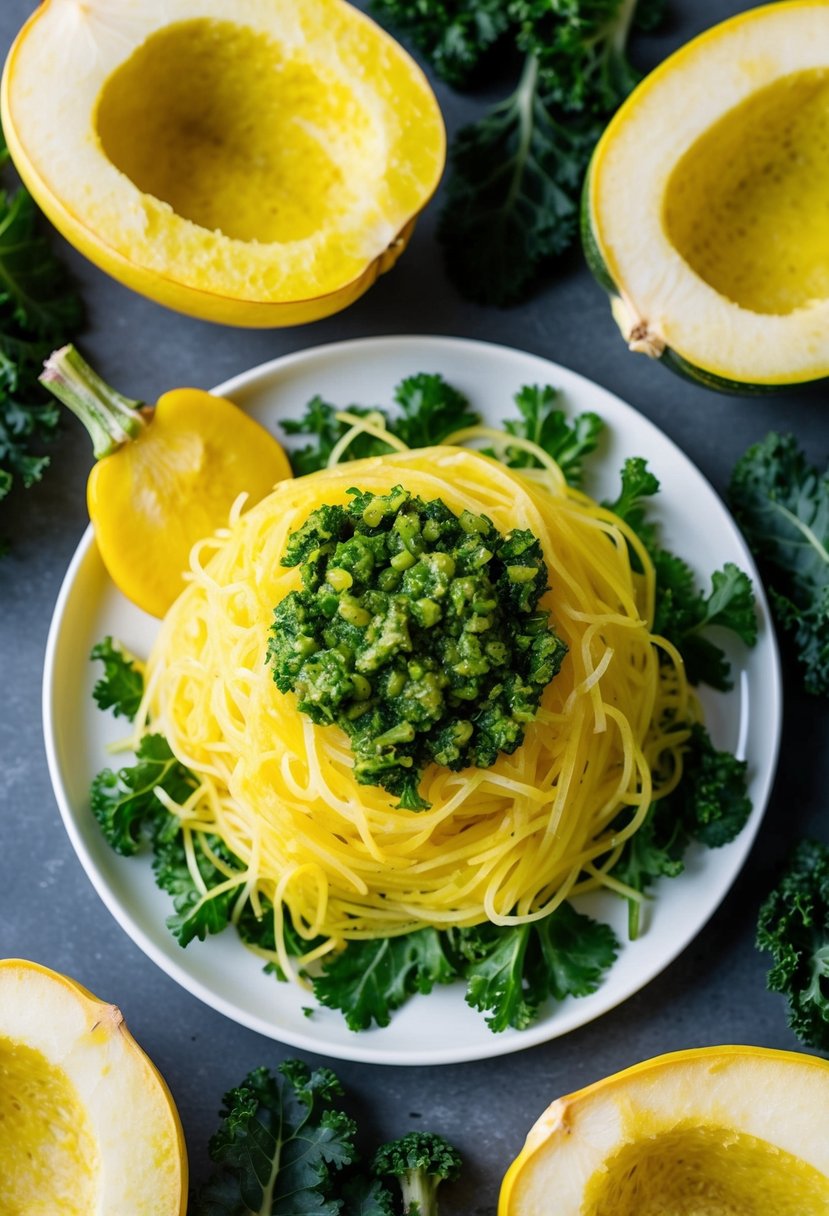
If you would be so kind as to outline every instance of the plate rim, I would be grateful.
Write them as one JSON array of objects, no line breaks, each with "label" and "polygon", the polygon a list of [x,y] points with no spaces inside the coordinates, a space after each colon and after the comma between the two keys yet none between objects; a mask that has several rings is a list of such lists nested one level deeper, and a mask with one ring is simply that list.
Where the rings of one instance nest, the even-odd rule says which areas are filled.
[{"label": "plate rim", "polygon": [[84,530],[63,577],[50,621],[44,656],[42,690],[43,735],[50,779],[64,827],[85,875],[122,931],[169,977],[202,1002],[234,1022],[282,1044],[331,1058],[361,1063],[397,1066],[436,1066],[495,1058],[554,1040],[592,1022],[622,1004],[665,971],[700,934],[732,888],[748,858],[767,809],[775,780],[783,730],[783,684],[779,647],[765,592],[754,559],[729,509],[706,475],[667,433],[618,394],[578,372],[534,352],[495,342],[448,335],[394,334],[345,339],[313,346],[278,356],[229,377],[209,391],[221,396],[238,394],[252,392],[260,383],[297,366],[376,347],[387,351],[425,344],[451,351],[479,351],[483,346],[500,358],[532,359],[547,367],[553,384],[554,373],[612,400],[634,419],[637,426],[650,431],[702,480],[732,528],[733,535],[752,580],[769,647],[771,661],[763,694],[771,698],[773,737],[765,755],[758,794],[749,820],[737,839],[742,849],[724,887],[689,934],[679,934],[675,946],[646,971],[645,977],[566,1027],[557,1029],[551,1020],[543,1018],[524,1031],[490,1034],[490,1040],[464,1048],[431,1046],[404,1053],[397,1049],[385,1049],[354,1032],[352,1046],[286,1030],[237,1006],[189,972],[183,950],[180,963],[160,950],[118,898],[82,838],[64,780],[58,753],[55,717],[55,661],[67,606],[81,567],[94,549],[94,534],[91,522]]}]

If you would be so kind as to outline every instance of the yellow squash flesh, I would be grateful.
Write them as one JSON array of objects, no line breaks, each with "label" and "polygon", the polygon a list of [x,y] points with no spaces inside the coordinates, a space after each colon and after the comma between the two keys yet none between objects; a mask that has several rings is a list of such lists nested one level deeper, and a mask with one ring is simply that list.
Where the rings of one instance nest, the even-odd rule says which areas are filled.
[{"label": "yellow squash flesh", "polygon": [[97,999],[72,980],[26,960],[5,959],[0,963],[0,1216],[174,1216],[185,1216],[187,1190],[187,1163],[182,1131],[173,1100],[162,1078],[126,1030],[118,1009]]},{"label": "yellow squash flesh", "polygon": [[829,0],[786,0],[747,11],[709,30],[669,58],[634,91],[612,120],[596,149],[588,176],[584,217],[585,249],[600,281],[611,291],[615,316],[631,349],[662,358],[669,366],[713,387],[751,391],[829,377]]},{"label": "yellow squash flesh", "polygon": [[530,1131],[524,1149],[509,1168],[502,1185],[497,1216],[824,1216],[829,1210],[829,1062],[804,1054],[735,1046],[684,1051],[651,1059],[553,1103]]},{"label": "yellow squash flesh", "polygon": [[44,0],[20,33],[7,58],[0,93],[0,111],[11,155],[26,185],[57,228],[91,260],[128,286],[170,307],[209,320],[248,326],[293,325],[331,314],[360,296],[403,252],[417,216],[435,190],[445,162],[445,134],[437,102],[421,71],[395,41],[343,0]]}]

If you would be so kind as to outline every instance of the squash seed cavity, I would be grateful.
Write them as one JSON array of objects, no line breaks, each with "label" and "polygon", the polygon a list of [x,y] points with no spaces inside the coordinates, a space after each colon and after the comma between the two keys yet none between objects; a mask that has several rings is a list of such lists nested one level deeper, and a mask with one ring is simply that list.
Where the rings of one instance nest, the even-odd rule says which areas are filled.
[{"label": "squash seed cavity", "polygon": [[97,1208],[99,1162],[97,1146],[84,1108],[70,1080],[39,1052],[0,1036],[0,1216],[87,1216]]},{"label": "squash seed cavity", "polygon": [[814,69],[790,74],[765,87],[724,115],[697,140],[678,162],[669,179],[664,198],[664,226],[671,243],[702,280],[740,306],[755,313],[784,315],[829,297],[829,70]]},{"label": "squash seed cavity", "polygon": [[823,1216],[829,1209],[829,1178],[806,1163],[762,1140],[724,1127],[687,1126],[628,1143],[592,1178],[586,1189],[582,1212],[586,1216],[700,1216]]},{"label": "squash seed cavity", "polygon": [[355,93],[321,64],[304,60],[301,46],[293,52],[261,33],[228,21],[197,19],[170,24],[150,36],[105,82],[96,106],[96,129],[105,155],[140,191],[168,204],[178,216],[232,239],[267,243],[301,241],[347,210],[367,183],[383,177],[384,145],[373,116]]}]

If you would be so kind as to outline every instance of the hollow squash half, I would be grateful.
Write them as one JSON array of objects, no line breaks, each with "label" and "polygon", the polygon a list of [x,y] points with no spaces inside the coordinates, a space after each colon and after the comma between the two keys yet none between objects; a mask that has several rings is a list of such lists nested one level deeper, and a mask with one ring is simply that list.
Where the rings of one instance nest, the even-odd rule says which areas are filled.
[{"label": "hollow squash half", "polygon": [[789,0],[753,9],[716,26],[682,48],[642,82],[617,113],[596,148],[588,175],[583,216],[584,247],[595,274],[612,295],[614,315],[631,349],[660,358],[672,368],[711,387],[740,391],[765,390],[829,376],[829,0]]},{"label": "hollow squash half", "polygon": [[829,1210],[829,1062],[810,1055],[751,1047],[727,1046],[683,1051],[653,1058],[554,1102],[531,1129],[524,1147],[504,1177],[497,1216],[778,1216],[824,1216]]},{"label": "hollow squash half", "polygon": [[345,0],[43,0],[21,31],[7,58],[0,88],[0,112],[11,156],[27,187],[55,226],[88,258],[126,285],[170,307],[209,320],[248,326],[293,325],[331,314],[353,301],[396,261],[440,177],[445,159],[445,133],[437,102],[421,70],[393,39]]},{"label": "hollow squash half", "polygon": [[187,1195],[187,1162],[181,1127],[172,1097],[157,1071],[129,1034],[118,1009],[95,998],[73,980],[27,960],[0,959],[0,1216],[175,1216],[185,1216]]}]

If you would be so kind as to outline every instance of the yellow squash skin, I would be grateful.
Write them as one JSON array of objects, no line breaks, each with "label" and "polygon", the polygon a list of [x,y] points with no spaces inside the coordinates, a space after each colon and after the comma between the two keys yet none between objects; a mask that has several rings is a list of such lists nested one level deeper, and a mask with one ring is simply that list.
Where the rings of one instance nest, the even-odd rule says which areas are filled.
[{"label": "yellow squash skin", "polygon": [[159,398],[150,422],[136,438],[97,462],[91,470],[87,487],[88,509],[103,562],[119,590],[150,615],[162,618],[183,587],[191,546],[225,524],[231,507],[238,496],[245,492],[251,505],[269,493],[277,482],[292,475],[288,460],[279,442],[231,402],[198,389],[184,388],[167,392]]},{"label": "yellow squash skin", "polygon": [[554,1102],[531,1129],[524,1147],[503,1178],[497,1216],[757,1216],[824,1216],[829,1209],[829,1146],[824,1135],[829,1107],[829,1062],[811,1055],[743,1046],[724,1046],[677,1052],[647,1060]]},{"label": "yellow squash skin", "polygon": [[[445,161],[445,132],[437,101],[420,69],[392,38],[344,0],[161,0],[44,0],[22,28],[8,56],[0,86],[0,113],[10,153],[25,184],[49,219],[82,254],[125,285],[174,310],[223,324],[253,327],[294,326],[331,315],[358,299],[404,252],[418,215],[438,185]],[[63,129],[62,148],[51,144],[55,129]],[[39,73],[50,80],[49,91],[35,86]]]},{"label": "yellow squash skin", "polygon": [[28,960],[0,959],[0,1158],[2,1162],[1,1215],[60,1213],[64,1216],[184,1216],[187,1204],[188,1168],[182,1129],[172,1096],[159,1073],[128,1032],[118,1009],[96,998],[74,980]]}]

